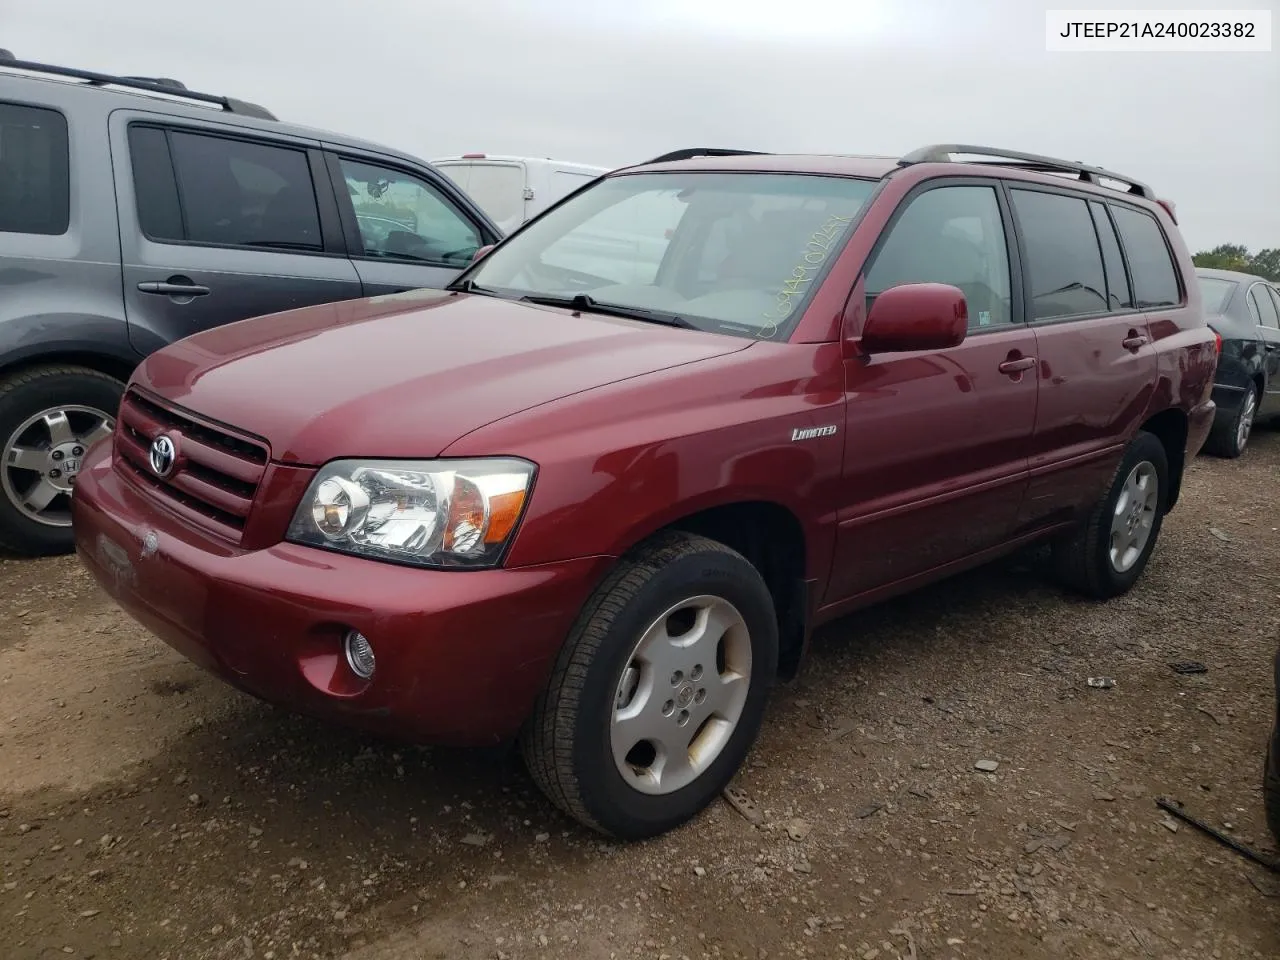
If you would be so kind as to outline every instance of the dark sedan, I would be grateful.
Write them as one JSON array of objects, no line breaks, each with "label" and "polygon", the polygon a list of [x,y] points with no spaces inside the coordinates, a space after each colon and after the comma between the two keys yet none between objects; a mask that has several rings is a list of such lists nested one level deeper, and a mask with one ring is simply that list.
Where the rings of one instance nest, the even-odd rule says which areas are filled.
[{"label": "dark sedan", "polygon": [[1239,457],[1246,448],[1251,430],[1256,422],[1280,416],[1280,290],[1263,278],[1234,271],[1200,268],[1197,272],[1209,325],[1222,337],[1222,348],[1216,374],[1213,395],[1217,408],[1214,426],[1204,447],[1205,452],[1228,458]]}]

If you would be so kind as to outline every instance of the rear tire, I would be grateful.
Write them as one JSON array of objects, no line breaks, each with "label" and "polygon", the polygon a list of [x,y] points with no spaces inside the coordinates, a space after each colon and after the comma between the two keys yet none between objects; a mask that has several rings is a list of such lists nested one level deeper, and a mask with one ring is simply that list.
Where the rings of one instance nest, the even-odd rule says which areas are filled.
[{"label": "rear tire", "polygon": [[637,840],[661,834],[689,820],[715,799],[734,776],[757,737],[769,690],[777,673],[778,629],[771,595],[759,572],[740,554],[717,542],[690,534],[665,532],[624,558],[586,603],[561,652],[547,686],[521,736],[522,755],[536,784],[561,810],[593,830],[623,840]]},{"label": "rear tire", "polygon": [[1205,451],[1215,456],[1230,459],[1238,458],[1244,453],[1256,419],[1259,400],[1259,391],[1256,385],[1251,385],[1242,397],[1240,402],[1233,414],[1223,417],[1216,417],[1212,428],[1204,446]]},{"label": "rear tire", "polygon": [[1095,599],[1108,599],[1126,593],[1141,576],[1155,547],[1167,507],[1169,486],[1167,457],[1163,444],[1151,433],[1140,431],[1129,445],[1106,492],[1091,509],[1086,520],[1072,536],[1054,545],[1053,562],[1058,578],[1069,588]]},{"label": "rear tire", "polygon": [[104,436],[103,425],[114,423],[124,388],[121,382],[87,367],[60,365],[29,368],[0,379],[0,548],[27,556],[55,555],[69,552],[74,548],[69,509],[70,495],[79,464],[88,446]]}]

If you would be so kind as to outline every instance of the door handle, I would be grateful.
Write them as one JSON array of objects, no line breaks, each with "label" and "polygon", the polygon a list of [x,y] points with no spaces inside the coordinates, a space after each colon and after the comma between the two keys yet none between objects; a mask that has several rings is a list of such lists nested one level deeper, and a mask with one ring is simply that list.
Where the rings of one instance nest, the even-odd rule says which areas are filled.
[{"label": "door handle", "polygon": [[1148,339],[1145,335],[1137,333],[1136,331],[1130,330],[1128,335],[1122,342],[1122,346],[1129,350],[1136,350],[1148,343]]},{"label": "door handle", "polygon": [[152,294],[176,297],[195,297],[209,295],[211,291],[208,287],[188,282],[175,282],[171,281],[149,281],[137,283],[137,288],[140,292]]},{"label": "door handle", "polygon": [[1024,356],[1022,357],[1008,359],[998,365],[998,369],[1001,373],[1012,376],[1019,376],[1021,373],[1034,368],[1037,363],[1037,358]]}]

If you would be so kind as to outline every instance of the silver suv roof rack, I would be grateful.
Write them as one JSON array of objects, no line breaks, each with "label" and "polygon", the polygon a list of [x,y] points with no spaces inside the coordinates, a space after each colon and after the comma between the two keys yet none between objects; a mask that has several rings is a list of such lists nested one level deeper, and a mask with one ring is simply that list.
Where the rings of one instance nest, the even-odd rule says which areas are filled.
[{"label": "silver suv roof rack", "polygon": [[919,148],[905,155],[898,161],[901,167],[917,163],[952,162],[952,155],[959,154],[990,158],[973,162],[1021,168],[1040,172],[1076,174],[1081,181],[1097,184],[1099,178],[1105,178],[1128,185],[1128,193],[1148,199],[1155,199],[1154,193],[1148,185],[1133,178],[1098,167],[1030,153],[966,144],[934,144]]},{"label": "silver suv roof rack", "polygon": [[122,87],[173,96],[215,105],[230,113],[274,121],[278,118],[262,106],[228,97],[190,91],[179,81],[167,78],[154,78],[134,76],[116,76],[90,71],[16,59],[8,50],[0,50],[0,68],[7,68],[83,80],[90,85]]},{"label": "silver suv roof rack", "polygon": [[646,162],[646,164],[653,164],[673,162],[691,159],[700,157],[741,156],[763,156],[768,154],[761,151],[746,150],[723,148],[688,148],[667,153]]}]

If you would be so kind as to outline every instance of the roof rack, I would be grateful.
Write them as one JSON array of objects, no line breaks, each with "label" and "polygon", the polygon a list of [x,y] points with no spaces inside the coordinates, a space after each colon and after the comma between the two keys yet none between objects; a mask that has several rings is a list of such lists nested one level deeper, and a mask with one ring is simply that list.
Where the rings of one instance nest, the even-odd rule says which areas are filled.
[{"label": "roof rack", "polygon": [[117,76],[72,68],[16,59],[6,50],[0,50],[0,67],[16,69],[83,80],[90,85],[122,87],[173,96],[215,105],[230,113],[274,121],[278,118],[262,106],[228,97],[190,91],[179,81],[167,78],[153,78],[134,76]]},{"label": "roof rack", "polygon": [[1040,155],[989,147],[961,144],[935,144],[922,147],[905,155],[898,162],[901,167],[917,163],[950,162],[952,154],[969,154],[993,159],[979,162],[1005,166],[1014,166],[1039,172],[1062,173],[1075,173],[1081,181],[1097,185],[1099,177],[1128,184],[1128,193],[1148,199],[1156,199],[1150,187],[1138,180],[1102,168]]},{"label": "roof rack", "polygon": [[767,152],[724,148],[688,148],[667,153],[645,162],[649,164],[653,164],[673,162],[701,157],[744,156],[760,156],[767,155]]}]

